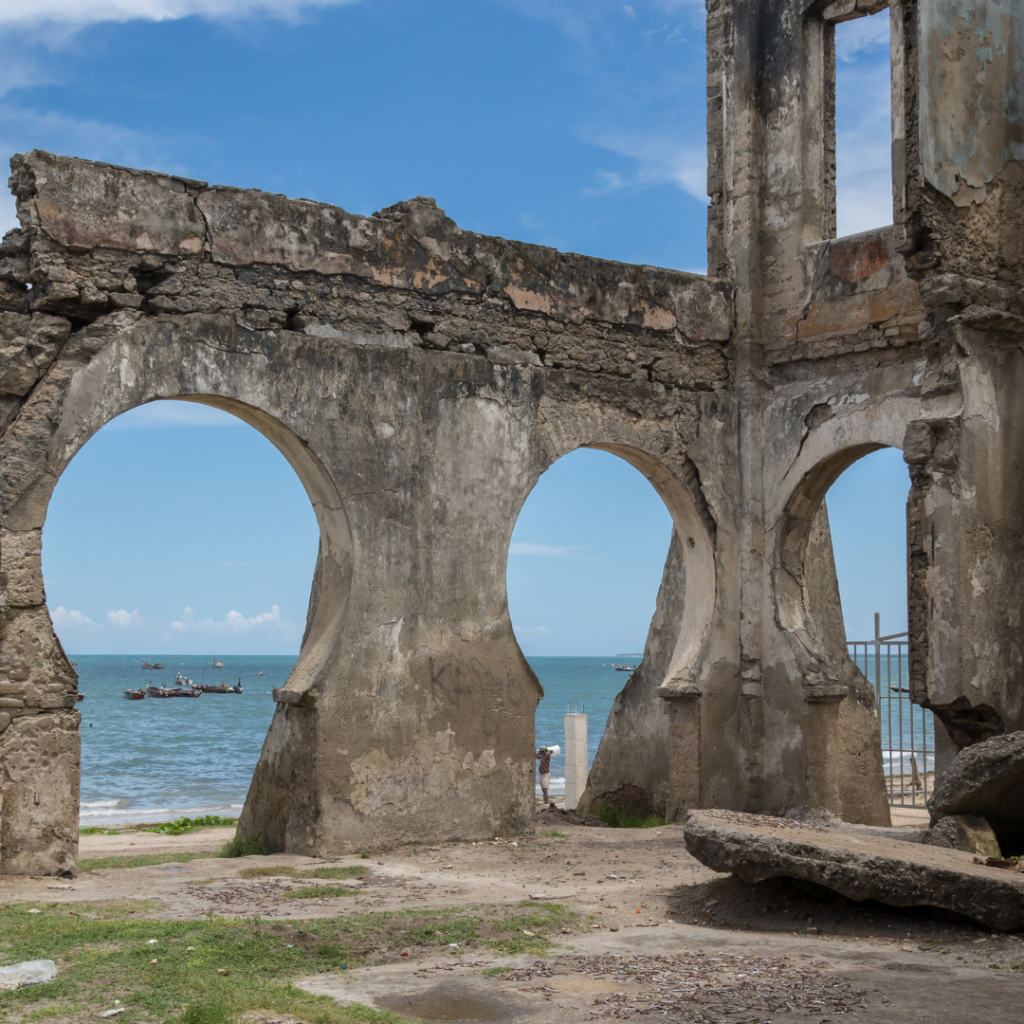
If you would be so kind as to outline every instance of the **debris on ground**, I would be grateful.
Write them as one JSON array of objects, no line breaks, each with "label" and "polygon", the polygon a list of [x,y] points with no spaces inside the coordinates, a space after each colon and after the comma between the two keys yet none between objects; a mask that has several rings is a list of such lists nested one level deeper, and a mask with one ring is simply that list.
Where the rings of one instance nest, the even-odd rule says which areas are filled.
[{"label": "debris on ground", "polygon": [[511,981],[531,981],[576,973],[611,980],[623,990],[600,994],[593,1002],[590,1019],[613,1018],[622,1020],[655,1014],[659,1020],[682,1024],[762,1022],[767,1014],[786,1010],[824,1016],[853,1013],[865,1008],[863,991],[824,972],[824,963],[796,964],[784,957],[693,952],[675,954],[629,955],[611,954],[559,956],[506,972],[501,978]]},{"label": "debris on ground", "polygon": [[32,960],[5,967],[0,967],[0,991],[10,991],[24,986],[51,981],[57,976],[57,969],[55,963],[51,960]]}]

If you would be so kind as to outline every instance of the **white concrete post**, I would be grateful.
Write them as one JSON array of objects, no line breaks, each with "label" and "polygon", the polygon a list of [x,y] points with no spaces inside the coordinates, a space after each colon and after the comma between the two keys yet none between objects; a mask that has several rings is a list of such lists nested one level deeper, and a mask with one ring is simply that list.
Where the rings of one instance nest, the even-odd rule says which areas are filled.
[{"label": "white concrete post", "polygon": [[565,717],[565,810],[575,810],[586,786],[588,771],[587,715],[582,713],[568,713]]}]

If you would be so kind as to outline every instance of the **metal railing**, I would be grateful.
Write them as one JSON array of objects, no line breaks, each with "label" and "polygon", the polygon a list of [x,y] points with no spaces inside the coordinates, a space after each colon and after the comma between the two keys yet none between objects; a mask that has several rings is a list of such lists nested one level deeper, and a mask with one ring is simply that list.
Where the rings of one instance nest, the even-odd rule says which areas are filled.
[{"label": "metal railing", "polygon": [[880,718],[883,761],[883,767],[890,806],[924,806],[934,784],[935,766],[934,724],[930,712],[912,703],[910,696],[908,633],[880,636],[879,614],[875,612],[875,639],[866,641],[848,641],[849,656],[873,685]]}]

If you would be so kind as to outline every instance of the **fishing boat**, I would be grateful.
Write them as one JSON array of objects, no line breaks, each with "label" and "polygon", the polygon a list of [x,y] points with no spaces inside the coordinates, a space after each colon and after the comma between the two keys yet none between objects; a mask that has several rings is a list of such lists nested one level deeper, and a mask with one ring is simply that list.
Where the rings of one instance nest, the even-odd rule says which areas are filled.
[{"label": "fishing boat", "polygon": [[612,668],[616,671],[632,673],[636,672],[640,666],[639,664],[633,666],[625,665],[617,665],[612,662]]},{"label": "fishing boat", "polygon": [[202,691],[197,688],[190,687],[188,688],[174,688],[169,690],[168,694],[174,697],[197,698],[202,696]]},{"label": "fishing boat", "polygon": [[76,702],[80,702],[84,700],[86,695],[84,694],[77,694],[76,697]]},{"label": "fishing boat", "polygon": [[191,678],[181,674],[180,672],[177,672],[175,676],[174,683],[179,686],[195,687],[194,681]]},{"label": "fishing boat", "polygon": [[202,685],[198,688],[205,693],[231,693],[240,694],[243,692],[240,678],[238,684],[232,687],[226,684],[212,685]]},{"label": "fishing boat", "polygon": [[171,691],[164,687],[146,686],[146,693],[149,697],[156,698],[167,698],[175,696]]},{"label": "fishing boat", "polygon": [[211,665],[212,668],[223,668],[225,664],[221,661],[218,661],[215,655]]},{"label": "fishing boat", "polygon": [[146,691],[143,689],[129,689],[123,691],[124,697],[129,700],[141,700],[146,698]]},{"label": "fishing boat", "polygon": [[161,670],[165,669],[164,664],[159,662],[155,663],[149,663],[143,659],[141,663],[143,669],[152,670]]}]

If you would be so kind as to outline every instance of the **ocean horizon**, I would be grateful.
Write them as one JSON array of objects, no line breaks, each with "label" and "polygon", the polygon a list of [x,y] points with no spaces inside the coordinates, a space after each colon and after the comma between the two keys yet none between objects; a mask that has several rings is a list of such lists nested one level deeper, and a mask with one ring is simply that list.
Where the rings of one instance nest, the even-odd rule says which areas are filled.
[{"label": "ocean horizon", "polygon": [[[76,706],[82,715],[81,826],[99,826],[167,820],[182,816],[213,814],[235,817],[240,814],[274,709],[271,690],[284,684],[298,657],[294,655],[223,655],[224,668],[211,669],[209,655],[146,655],[146,661],[164,663],[164,670],[142,670],[142,655],[68,655],[77,665],[80,691],[86,698]],[[546,692],[536,712],[536,744],[565,747],[564,716],[569,710],[588,714],[588,768],[592,763],[613,703],[629,676],[612,668],[612,660],[638,662],[640,655],[526,657]],[[177,671],[197,682],[243,682],[243,694],[206,694],[199,700],[125,700],[123,690],[153,685],[172,685]],[[552,758],[552,794],[564,794],[564,754]]]}]

